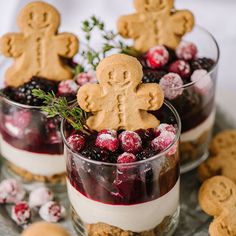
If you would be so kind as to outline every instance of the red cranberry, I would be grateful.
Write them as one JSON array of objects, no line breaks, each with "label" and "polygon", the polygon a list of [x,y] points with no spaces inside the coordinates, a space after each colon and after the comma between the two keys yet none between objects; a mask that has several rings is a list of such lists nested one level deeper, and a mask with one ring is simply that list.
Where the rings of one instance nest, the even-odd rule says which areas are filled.
[{"label": "red cranberry", "polygon": [[198,50],[195,44],[190,42],[182,41],[179,45],[176,50],[176,54],[178,58],[183,59],[188,61],[191,60],[195,59],[198,52]]},{"label": "red cranberry", "polygon": [[76,79],[77,84],[81,86],[82,86],[88,83],[97,83],[97,80],[94,72],[92,71],[88,71],[90,72],[83,72],[77,75],[75,81]]},{"label": "red cranberry", "polygon": [[169,53],[167,49],[163,46],[159,45],[159,46],[154,47],[149,50],[146,54],[146,62],[149,67],[155,69],[162,67],[168,62],[169,58]]},{"label": "red cranberry", "polygon": [[82,135],[76,134],[72,134],[74,135],[69,136],[67,140],[68,143],[71,148],[76,151],[79,151],[84,147],[85,143],[85,139]]},{"label": "red cranberry", "polygon": [[171,132],[165,131],[163,131],[159,136],[154,139],[151,143],[152,148],[156,151],[162,151],[164,150],[172,143],[175,138],[175,134]]},{"label": "red cranberry", "polygon": [[30,222],[31,218],[31,213],[30,208],[27,202],[19,202],[14,206],[12,207],[11,216],[13,220],[18,224],[16,225],[25,226]]},{"label": "red cranberry", "polygon": [[167,75],[163,76],[159,83],[164,92],[166,98],[171,100],[176,98],[182,94],[183,92],[183,81],[179,75],[175,73],[168,73]]},{"label": "red cranberry", "polygon": [[122,164],[136,162],[136,156],[134,154],[125,152],[126,153],[121,154],[119,157],[118,156],[117,163]]},{"label": "red cranberry", "polygon": [[98,134],[95,145],[100,148],[106,150],[113,152],[114,152],[118,149],[119,145],[119,140],[118,142],[116,131],[110,130],[103,130],[98,133]]},{"label": "red cranberry", "polygon": [[178,60],[174,62],[169,66],[169,72],[172,72],[178,74],[183,78],[186,78],[190,76],[191,71],[189,63],[183,60]]},{"label": "red cranberry", "polygon": [[142,148],[142,141],[140,137],[136,132],[130,131],[124,131],[119,135],[119,139],[121,143],[122,150],[126,152],[132,153],[136,154],[135,153],[139,152]]},{"label": "red cranberry", "polygon": [[58,94],[61,95],[74,94],[72,95],[76,94],[79,88],[79,87],[74,80],[64,80],[66,81],[61,81],[58,86]]},{"label": "red cranberry", "polygon": [[174,134],[176,134],[176,130],[174,126],[169,124],[163,123],[161,124],[156,128],[154,130],[156,138],[157,137],[163,132],[165,131],[172,132]]}]

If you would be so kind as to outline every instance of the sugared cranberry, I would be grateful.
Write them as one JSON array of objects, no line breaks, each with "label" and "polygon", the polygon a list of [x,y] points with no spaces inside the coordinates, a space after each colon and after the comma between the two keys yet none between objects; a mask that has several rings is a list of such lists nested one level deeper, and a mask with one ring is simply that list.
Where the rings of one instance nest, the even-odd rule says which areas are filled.
[{"label": "sugared cranberry", "polygon": [[24,199],[26,193],[21,183],[14,179],[4,179],[0,184],[0,204],[11,203],[16,203]]},{"label": "sugared cranberry", "polygon": [[154,47],[149,50],[146,54],[146,62],[149,67],[155,69],[162,67],[168,62],[169,58],[169,53],[167,49],[163,46],[159,45],[159,46]]},{"label": "sugared cranberry", "polygon": [[73,95],[76,94],[79,88],[79,87],[74,80],[64,80],[66,81],[61,81],[58,86],[58,94],[62,96],[64,95],[73,94]]},{"label": "sugared cranberry", "polygon": [[156,151],[162,151],[168,147],[173,141],[175,138],[175,134],[171,132],[165,131],[163,131],[159,136],[154,139],[151,143],[152,148]]},{"label": "sugared cranberry", "polygon": [[106,150],[113,152],[114,152],[118,149],[119,145],[119,142],[116,136],[116,131],[108,130],[101,130],[103,131],[99,132],[97,137],[95,145],[100,148]]},{"label": "sugared cranberry", "polygon": [[189,63],[183,60],[178,60],[174,62],[169,66],[169,72],[172,72],[180,75],[182,79],[183,78],[186,78],[190,76],[191,70]]},{"label": "sugared cranberry", "polygon": [[12,207],[11,214],[12,219],[17,223],[15,224],[25,227],[30,222],[31,218],[31,213],[30,208],[27,202],[20,202],[18,203]]},{"label": "sugared cranberry", "polygon": [[188,61],[191,60],[195,59],[196,56],[198,52],[198,50],[195,44],[190,42],[182,41],[179,45],[176,50],[176,54],[179,59],[183,59]]},{"label": "sugared cranberry", "polygon": [[183,81],[179,75],[175,73],[169,73],[163,77],[162,78],[159,83],[163,90],[166,98],[172,100],[176,98],[182,94],[183,92]]},{"label": "sugared cranberry", "polygon": [[154,130],[156,138],[157,137],[163,132],[165,131],[172,132],[174,134],[176,134],[176,130],[174,126],[169,124],[163,123],[161,124],[156,128]]},{"label": "sugared cranberry", "polygon": [[67,140],[68,143],[72,149],[76,151],[79,151],[84,147],[85,143],[85,139],[82,135],[78,134],[74,134],[70,136],[69,136]]},{"label": "sugared cranberry", "polygon": [[49,201],[51,202],[48,202],[41,207],[39,211],[39,214],[42,219],[48,222],[57,222],[64,218],[65,214],[65,208],[58,203],[53,201]]},{"label": "sugared cranberry", "polygon": [[126,153],[121,154],[119,157],[118,156],[117,163],[122,164],[136,162],[136,156],[134,154],[125,152]]},{"label": "sugared cranberry", "polygon": [[142,148],[142,141],[140,137],[136,132],[130,131],[123,131],[119,136],[119,138],[121,145],[122,150],[126,152],[132,153],[136,154],[135,153],[139,152]]},{"label": "sugared cranberry", "polygon": [[83,72],[77,75],[75,81],[76,79],[76,83],[81,86],[82,86],[88,83],[97,83],[97,81],[94,71],[90,71],[86,72]]}]

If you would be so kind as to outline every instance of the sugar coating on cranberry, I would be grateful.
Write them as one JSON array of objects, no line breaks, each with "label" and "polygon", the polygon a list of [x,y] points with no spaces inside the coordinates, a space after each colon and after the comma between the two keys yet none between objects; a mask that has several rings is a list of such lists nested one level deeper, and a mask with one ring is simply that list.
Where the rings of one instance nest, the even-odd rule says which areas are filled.
[{"label": "sugar coating on cranberry", "polygon": [[198,52],[198,50],[195,44],[191,42],[182,41],[179,45],[176,50],[176,54],[178,58],[183,59],[188,61],[191,60],[195,59]]},{"label": "sugar coating on cranberry", "polygon": [[169,132],[173,132],[171,133],[176,134],[176,130],[174,126],[170,124],[164,123],[161,124],[157,127],[154,129],[154,132],[156,137],[160,135],[161,133],[165,131]]},{"label": "sugar coating on cranberry", "polygon": [[126,152],[135,154],[141,150],[142,148],[142,141],[140,137],[136,132],[130,131],[123,131],[119,136],[119,138],[122,150]]},{"label": "sugar coating on cranberry", "polygon": [[65,217],[65,208],[58,203],[54,201],[49,201],[40,208],[39,213],[40,217],[44,220],[48,222],[57,222],[61,220],[61,219]]},{"label": "sugar coating on cranberry", "polygon": [[11,214],[12,219],[16,222],[16,224],[25,227],[23,226],[27,226],[31,219],[31,211],[29,206],[28,203],[23,201],[18,203],[12,207]]},{"label": "sugar coating on cranberry", "polygon": [[97,137],[96,140],[95,145],[100,148],[106,150],[113,152],[114,152],[118,149],[119,145],[119,140],[118,140],[116,131],[110,130],[103,130],[99,132]]},{"label": "sugar coating on cranberry", "polygon": [[159,136],[154,139],[151,143],[152,148],[156,151],[162,151],[166,149],[174,140],[175,138],[175,134],[173,132],[163,131]]},{"label": "sugar coating on cranberry", "polygon": [[146,54],[145,59],[146,57],[146,62],[149,67],[155,69],[162,67],[168,62],[169,58],[169,53],[167,49],[164,46],[160,45],[155,47],[154,47],[149,50]]},{"label": "sugar coating on cranberry", "polygon": [[200,69],[199,70],[195,70],[191,76],[191,81],[195,83],[194,85],[195,91],[202,95],[206,95],[212,88],[213,87],[213,83],[210,76],[206,70]]},{"label": "sugar coating on cranberry", "polygon": [[122,154],[118,157],[117,162],[117,163],[122,164],[136,162],[137,160],[135,155],[134,154],[125,152],[125,153]]},{"label": "sugar coating on cranberry", "polygon": [[79,87],[75,81],[73,80],[64,80],[66,81],[61,81],[58,86],[58,94],[60,95],[71,94],[75,95],[77,92],[79,88]]},{"label": "sugar coating on cranberry", "polygon": [[0,204],[11,203],[15,203],[19,202],[24,199],[26,192],[23,187],[21,183],[14,179],[4,179],[0,184]]},{"label": "sugar coating on cranberry", "polygon": [[95,75],[94,71],[90,71],[86,72],[83,72],[77,75],[75,79],[77,84],[81,86],[82,86],[88,83],[97,83],[96,75]]},{"label": "sugar coating on cranberry", "polygon": [[70,136],[69,136],[67,140],[67,141],[69,145],[73,150],[80,151],[82,148],[83,150],[83,148],[85,144],[85,139],[82,135],[78,134],[74,134]]},{"label": "sugar coating on cranberry", "polygon": [[191,70],[189,63],[183,60],[178,60],[174,62],[169,66],[169,72],[172,72],[177,74],[181,76],[181,78],[186,78],[190,76]]},{"label": "sugar coating on cranberry", "polygon": [[183,81],[179,75],[175,73],[168,73],[168,74],[162,77],[159,83],[164,92],[164,94],[166,98],[172,100],[176,98],[182,94],[183,92]]},{"label": "sugar coating on cranberry", "polygon": [[31,208],[39,207],[43,205],[52,200],[53,200],[54,196],[53,192],[49,189],[46,187],[42,186],[32,191],[29,196],[29,204]]}]

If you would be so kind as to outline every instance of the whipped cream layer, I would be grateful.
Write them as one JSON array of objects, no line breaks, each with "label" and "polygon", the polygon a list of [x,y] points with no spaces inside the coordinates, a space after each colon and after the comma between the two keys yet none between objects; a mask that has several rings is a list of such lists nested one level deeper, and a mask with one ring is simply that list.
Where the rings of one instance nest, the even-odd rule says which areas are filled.
[{"label": "whipped cream layer", "polygon": [[62,155],[42,154],[30,152],[18,149],[9,144],[1,137],[0,138],[0,147],[2,156],[7,160],[17,166],[31,173],[36,175],[49,176],[49,177],[57,174],[61,174],[65,172],[66,171],[66,167],[65,158],[63,154]]},{"label": "whipped cream layer", "polygon": [[206,120],[205,120],[200,124],[194,128],[186,132],[182,133],[180,138],[181,142],[185,142],[194,141],[199,138],[205,132],[211,130],[214,124],[215,120],[215,115],[216,113],[215,108],[211,113]]},{"label": "whipped cream layer", "polygon": [[88,198],[83,195],[78,191],[70,184],[69,180],[67,180],[68,192],[69,198],[72,205],[76,212],[84,223],[88,224],[105,223],[122,229],[127,231],[140,232],[149,230],[153,229],[163,221],[166,216],[171,216],[175,213],[178,208],[179,204],[179,189],[180,181],[178,180],[173,188],[167,193],[163,196],[155,200],[148,202],[139,204],[131,205],[114,205],[106,204],[92,200]]}]

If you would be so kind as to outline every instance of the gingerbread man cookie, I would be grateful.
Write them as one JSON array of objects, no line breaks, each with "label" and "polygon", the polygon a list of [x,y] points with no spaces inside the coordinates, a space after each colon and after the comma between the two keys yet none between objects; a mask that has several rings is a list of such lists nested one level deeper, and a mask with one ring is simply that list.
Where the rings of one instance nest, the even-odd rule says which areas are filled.
[{"label": "gingerbread man cookie", "polygon": [[199,202],[202,209],[208,214],[215,217],[209,228],[209,232],[211,236],[235,236],[236,234],[236,187],[233,181],[223,176],[216,176],[204,182],[200,189],[199,194]]},{"label": "gingerbread man cookie", "polygon": [[157,110],[162,106],[164,99],[164,95],[162,90],[158,84],[141,84],[143,74],[141,65],[136,58],[122,54],[116,54],[103,59],[97,67],[97,78],[100,84],[88,84],[83,86],[79,89],[77,97],[80,107],[87,112],[91,112],[93,115],[88,118],[87,123],[88,127],[93,130],[99,131],[106,128],[115,129],[135,130],[152,128],[158,126],[160,122],[152,115],[147,112],[149,110]]},{"label": "gingerbread man cookie", "polygon": [[9,33],[0,38],[0,52],[6,56],[14,58],[14,64],[6,71],[6,81],[7,85],[17,87],[29,81],[34,76],[43,77],[52,80],[59,81],[71,79],[73,76],[72,72],[66,64],[62,60],[62,58],[71,58],[78,52],[78,39],[73,34],[65,33],[58,34],[57,32],[60,22],[60,16],[57,10],[52,6],[43,2],[34,2],[29,4],[23,8],[18,17],[18,25],[22,33]]},{"label": "gingerbread man cookie", "polygon": [[175,49],[179,44],[184,34],[191,31],[194,25],[194,16],[190,11],[184,10],[179,11],[173,10],[174,6],[174,0],[134,0],[134,3],[137,13],[121,17],[118,21],[118,30],[121,35],[126,38],[130,38],[134,39],[135,43],[134,45],[135,49],[143,53],[147,51],[152,47],[159,45],[164,45],[171,48]]}]

